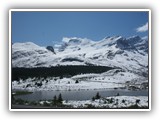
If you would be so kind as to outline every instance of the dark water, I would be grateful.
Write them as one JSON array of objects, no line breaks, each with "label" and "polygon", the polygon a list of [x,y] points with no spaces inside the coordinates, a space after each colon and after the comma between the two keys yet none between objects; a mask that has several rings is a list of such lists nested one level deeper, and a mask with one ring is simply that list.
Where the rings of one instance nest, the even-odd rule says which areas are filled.
[{"label": "dark water", "polygon": [[52,98],[56,95],[57,97],[60,93],[62,94],[62,98],[65,100],[86,100],[90,99],[94,96],[95,96],[98,91],[99,93],[102,97],[111,96],[113,96],[117,94],[118,92],[121,97],[122,95],[129,96],[148,96],[148,90],[133,91],[129,90],[124,90],[126,89],[120,90],[108,89],[106,90],[89,90],[73,91],[36,91],[31,94],[15,96],[16,98],[20,98],[26,100],[31,100],[29,101],[36,100],[45,100],[54,99]]}]

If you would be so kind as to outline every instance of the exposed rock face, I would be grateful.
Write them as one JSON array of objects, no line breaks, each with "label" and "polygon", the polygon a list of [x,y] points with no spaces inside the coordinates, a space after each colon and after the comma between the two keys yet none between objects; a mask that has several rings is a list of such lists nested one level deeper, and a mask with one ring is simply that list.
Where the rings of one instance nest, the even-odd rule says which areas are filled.
[{"label": "exposed rock face", "polygon": [[46,49],[54,53],[55,54],[56,54],[53,47],[51,46],[47,46]]}]

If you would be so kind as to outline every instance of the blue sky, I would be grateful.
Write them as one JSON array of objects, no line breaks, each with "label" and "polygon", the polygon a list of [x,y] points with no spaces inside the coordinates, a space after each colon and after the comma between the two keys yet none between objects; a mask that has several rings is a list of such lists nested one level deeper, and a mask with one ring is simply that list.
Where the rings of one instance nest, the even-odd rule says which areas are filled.
[{"label": "blue sky", "polygon": [[42,46],[52,45],[53,43],[57,43],[61,42],[63,37],[75,37],[86,38],[90,39],[95,40],[95,41],[100,40],[107,36],[121,35],[122,36],[127,37],[137,35],[143,37],[148,35],[148,25],[147,27],[148,19],[148,12],[23,12],[13,11],[12,14],[12,43],[19,42],[26,42],[30,41]]}]

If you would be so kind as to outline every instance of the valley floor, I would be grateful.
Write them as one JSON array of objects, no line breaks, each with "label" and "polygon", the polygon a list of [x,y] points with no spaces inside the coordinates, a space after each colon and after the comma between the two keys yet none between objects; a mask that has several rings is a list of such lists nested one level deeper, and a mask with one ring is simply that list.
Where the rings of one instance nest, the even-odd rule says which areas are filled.
[{"label": "valley floor", "polygon": [[[134,90],[136,91],[144,89],[144,90],[148,89],[148,80],[145,79],[145,77],[141,77],[138,75],[134,73],[126,71],[119,71],[118,69],[114,69],[104,73],[98,74],[86,74],[76,75],[69,78],[65,77],[62,78],[58,77],[38,78],[28,78],[24,80],[14,81],[12,81],[12,90],[25,90],[34,92],[35,91],[72,91],[89,90],[93,90],[114,89],[123,89]],[[103,108],[107,109],[114,108],[131,108],[135,109],[144,108],[148,108],[149,104],[148,100],[148,96],[138,96],[138,93],[137,96],[128,96],[130,95],[125,96],[125,95],[121,96],[117,95],[118,96],[104,96],[98,99],[82,100],[63,100],[62,105],[64,105],[59,107],[61,108],[66,108],[66,106],[70,108]],[[36,101],[35,104],[39,106],[39,107],[46,106],[50,108],[54,108],[56,107],[51,105],[52,100],[47,100],[45,101]],[[23,100],[19,102],[23,103],[25,109],[25,105],[30,105],[29,102],[23,102]],[[13,105],[18,107],[19,103],[17,103]],[[14,91],[12,91],[13,96],[14,95]],[[36,108],[35,105],[34,108]]]}]

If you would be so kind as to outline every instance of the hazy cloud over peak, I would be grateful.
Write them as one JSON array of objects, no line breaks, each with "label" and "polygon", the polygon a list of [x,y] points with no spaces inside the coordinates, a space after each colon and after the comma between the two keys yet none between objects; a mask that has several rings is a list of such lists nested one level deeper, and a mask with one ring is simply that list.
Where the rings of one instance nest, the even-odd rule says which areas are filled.
[{"label": "hazy cloud over peak", "polygon": [[148,31],[148,21],[145,25],[141,26],[136,29],[137,32],[144,32]]}]

